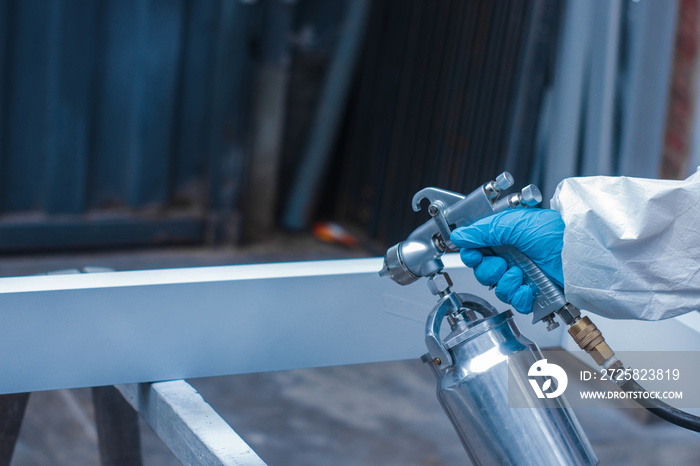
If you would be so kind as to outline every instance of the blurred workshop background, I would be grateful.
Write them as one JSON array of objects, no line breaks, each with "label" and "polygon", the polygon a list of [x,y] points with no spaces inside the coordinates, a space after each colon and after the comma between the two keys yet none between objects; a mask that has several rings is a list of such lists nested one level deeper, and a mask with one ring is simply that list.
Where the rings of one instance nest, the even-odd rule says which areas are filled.
[{"label": "blurred workshop background", "polygon": [[212,245],[257,241],[279,228],[302,231],[318,220],[333,220],[352,227],[383,244],[393,244],[420,221],[409,208],[412,194],[426,185],[467,192],[502,171],[510,170],[519,184],[538,183],[547,200],[560,179],[577,174],[619,174],[650,177],[683,178],[700,163],[700,150],[692,137],[697,90],[697,1],[637,1],[587,2],[543,0],[484,1],[326,0],[194,1],[127,0],[118,2],[9,0],[0,6],[0,190],[0,251],[9,252],[174,244]]},{"label": "blurred workshop background", "polygon": [[[571,176],[601,174],[683,179],[700,164],[700,119],[696,119],[700,1],[450,0],[7,0],[0,3],[0,243],[2,277],[92,265],[128,269],[378,255],[425,220],[409,207],[413,193],[428,185],[465,193],[507,169],[520,187],[531,182],[541,187],[546,203],[560,179]],[[232,391],[246,409],[230,405],[231,424],[271,464],[457,464],[466,459],[434,397],[431,377],[417,362],[209,380],[201,388],[214,407],[227,405]],[[28,415],[14,464],[93,464],[98,459],[88,391],[36,394],[46,401]],[[634,417],[614,410],[610,418],[623,417],[631,438],[621,441],[615,422],[610,435],[591,439],[606,464],[688,464],[700,462],[700,440],[683,430],[663,424],[644,429]],[[379,382],[385,373],[408,380],[405,396],[418,407],[392,420],[394,429],[349,415],[362,404],[345,406],[353,434],[344,443],[310,435],[317,422],[341,423],[342,403],[332,397],[336,411],[317,405],[321,393],[302,394],[311,386],[351,392],[374,376],[377,411],[403,395]],[[278,423],[283,414],[268,413],[269,422],[246,430],[243,413],[254,423],[281,385],[302,387],[278,405],[283,412],[309,411],[294,423]],[[83,458],[68,437],[94,448]],[[639,443],[635,457],[618,445],[633,441]],[[582,414],[582,423],[599,424],[598,414]],[[171,464],[172,458],[155,455],[149,464]],[[75,435],[63,431],[57,426],[75,424]],[[294,444],[304,452],[285,454]],[[666,438],[664,449],[651,439]]]}]

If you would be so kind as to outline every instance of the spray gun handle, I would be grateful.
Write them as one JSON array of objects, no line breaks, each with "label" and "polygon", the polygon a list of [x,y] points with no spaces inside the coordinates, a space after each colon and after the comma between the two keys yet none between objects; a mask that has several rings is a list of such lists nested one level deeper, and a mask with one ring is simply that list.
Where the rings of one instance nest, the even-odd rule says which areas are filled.
[{"label": "spray gun handle", "polygon": [[578,310],[569,305],[561,288],[548,277],[529,257],[513,246],[509,245],[490,247],[492,253],[506,260],[509,267],[516,266],[523,271],[526,283],[533,289],[534,296],[533,303],[533,324],[541,320],[547,321],[550,330],[559,326],[551,320],[554,313],[559,314],[566,323],[570,324],[578,315]]}]

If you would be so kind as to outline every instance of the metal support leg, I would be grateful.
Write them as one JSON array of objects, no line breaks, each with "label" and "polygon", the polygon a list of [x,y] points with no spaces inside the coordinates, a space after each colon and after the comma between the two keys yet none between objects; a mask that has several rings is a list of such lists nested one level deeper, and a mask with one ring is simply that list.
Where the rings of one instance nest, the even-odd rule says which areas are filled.
[{"label": "metal support leg", "polygon": [[100,457],[103,466],[142,466],[138,417],[137,413],[114,386],[106,386],[104,387],[94,387],[92,391],[99,442]]},{"label": "metal support leg", "polygon": [[183,465],[224,466],[266,466],[264,462],[251,448],[214,410],[193,387],[183,380],[174,380],[147,384],[120,385],[116,387]]},{"label": "metal support leg", "polygon": [[0,396],[0,466],[9,466],[20,430],[23,417],[29,397],[29,393],[20,393]]}]

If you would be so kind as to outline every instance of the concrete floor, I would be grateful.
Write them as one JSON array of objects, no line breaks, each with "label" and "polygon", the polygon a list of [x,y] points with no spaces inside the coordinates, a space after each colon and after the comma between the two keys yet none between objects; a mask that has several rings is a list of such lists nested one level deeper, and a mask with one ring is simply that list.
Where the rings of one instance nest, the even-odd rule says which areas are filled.
[{"label": "concrete floor", "polygon": [[[199,379],[189,381],[234,429],[271,465],[447,465],[468,464],[468,460],[450,424],[436,400],[434,377],[419,361],[396,362]],[[102,266],[123,270],[365,256],[365,250],[350,250],[317,242],[305,236],[281,236],[251,248],[218,250],[196,249],[74,254],[4,258],[0,266],[0,276],[24,275],[62,269]],[[89,388],[35,393],[31,396],[12,466],[77,465],[99,465],[97,438]],[[643,411],[612,406],[604,409],[581,409],[576,413],[604,465],[659,465],[700,464],[700,436],[645,415]],[[147,425],[142,424],[141,431],[144,465],[159,466],[180,464]],[[575,371],[580,363],[574,357],[564,356],[561,364]]]}]

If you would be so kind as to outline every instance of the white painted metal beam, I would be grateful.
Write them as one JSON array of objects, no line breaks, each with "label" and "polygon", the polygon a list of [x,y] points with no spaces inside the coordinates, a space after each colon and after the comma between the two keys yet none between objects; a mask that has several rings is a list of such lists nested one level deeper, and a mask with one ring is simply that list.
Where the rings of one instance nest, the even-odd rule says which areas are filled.
[{"label": "white painted metal beam", "polygon": [[[424,353],[424,321],[436,301],[422,281],[403,287],[378,275],[382,258],[104,273],[3,278],[0,283],[0,394],[44,390],[121,384],[417,358]],[[500,309],[506,309],[487,289],[476,282],[471,271],[462,265],[457,255],[449,255],[443,260],[455,283],[454,290],[482,296]],[[528,316],[518,316],[522,332],[542,346],[558,345],[560,334],[547,334],[541,326],[532,326]]]},{"label": "white painted metal beam", "polygon": [[116,387],[125,398],[150,426],[183,465],[232,466],[265,466],[264,462],[230,426],[224,421],[193,387],[183,380],[176,380],[149,384],[139,384],[121,385]]}]

